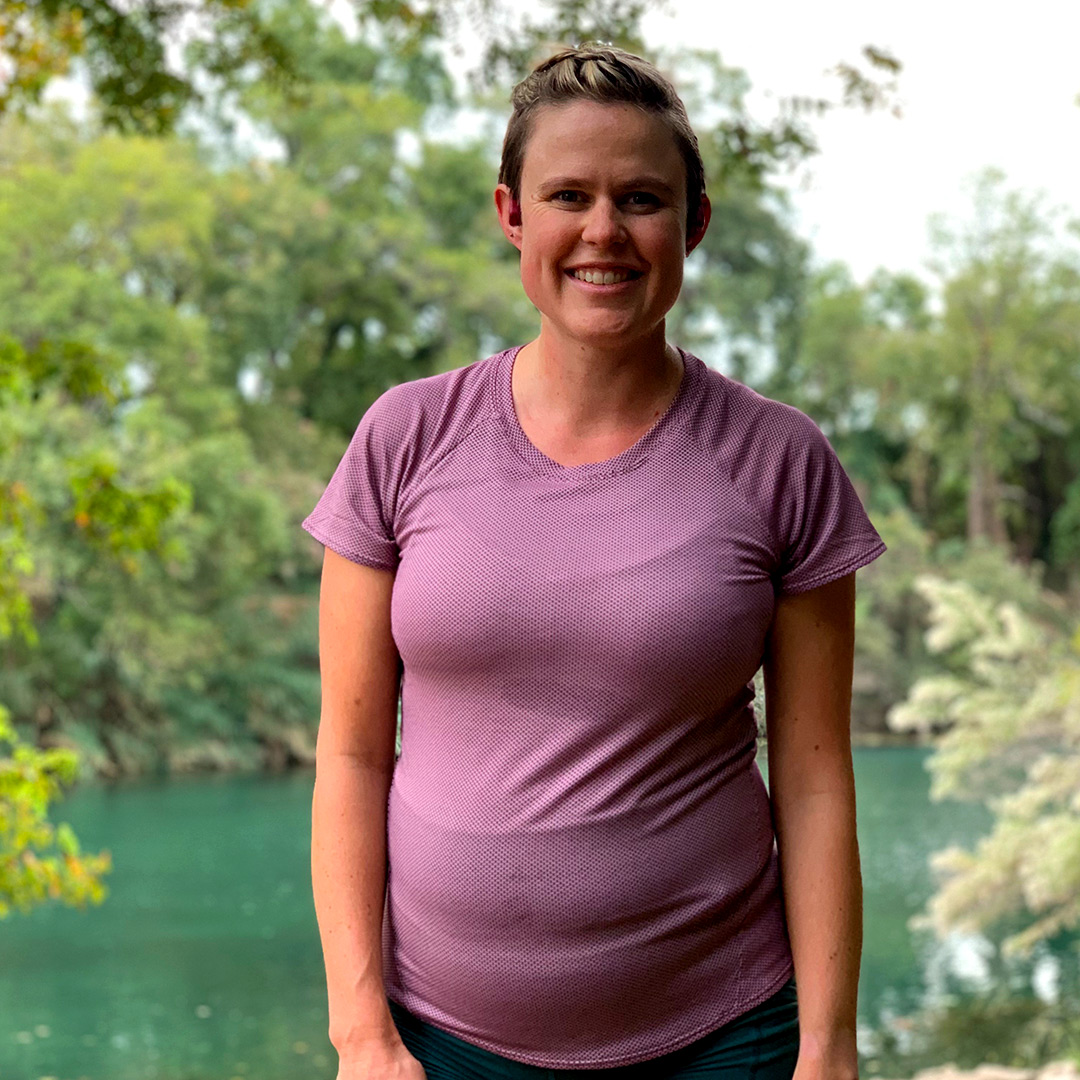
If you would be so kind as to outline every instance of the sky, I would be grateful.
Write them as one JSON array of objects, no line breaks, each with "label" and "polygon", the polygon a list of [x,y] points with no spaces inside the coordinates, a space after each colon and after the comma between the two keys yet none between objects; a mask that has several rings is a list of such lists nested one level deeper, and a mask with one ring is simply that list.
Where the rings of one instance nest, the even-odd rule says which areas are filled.
[{"label": "sky", "polygon": [[643,26],[650,47],[693,46],[717,50],[727,65],[744,68],[754,87],[748,102],[753,115],[766,119],[776,108],[775,97],[795,94],[837,97],[840,83],[822,74],[839,61],[857,62],[865,44],[885,49],[904,63],[898,82],[903,118],[855,109],[836,110],[814,124],[822,152],[787,181],[794,206],[796,232],[810,240],[819,260],[842,259],[862,281],[878,266],[929,276],[927,218],[934,212],[970,217],[969,180],[984,166],[1003,168],[1010,186],[1032,194],[1044,190],[1049,202],[1080,218],[1080,2],[1076,0],[1029,0],[998,5],[970,0],[911,0],[887,4],[853,0],[733,2],[729,0],[669,0],[665,12],[648,14]]}]

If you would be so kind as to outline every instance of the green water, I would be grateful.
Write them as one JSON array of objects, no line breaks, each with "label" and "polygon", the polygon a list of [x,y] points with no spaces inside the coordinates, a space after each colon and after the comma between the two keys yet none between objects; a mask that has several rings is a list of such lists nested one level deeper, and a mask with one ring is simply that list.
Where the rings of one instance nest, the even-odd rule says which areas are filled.
[{"label": "green water", "polygon": [[[327,1019],[319,949],[308,875],[308,819],[313,776],[306,774],[281,777],[214,777],[81,789],[60,807],[89,850],[107,846],[115,860],[106,904],[83,912],[51,907],[0,922],[0,1080],[233,1080],[333,1080],[335,1058],[326,1036]],[[883,747],[856,751],[866,930],[860,1012],[863,1034],[924,1004],[948,969],[964,962],[964,949],[950,951],[908,930],[906,924],[933,889],[926,856],[950,843],[970,844],[987,827],[988,817],[978,807],[930,804],[923,750]]]}]

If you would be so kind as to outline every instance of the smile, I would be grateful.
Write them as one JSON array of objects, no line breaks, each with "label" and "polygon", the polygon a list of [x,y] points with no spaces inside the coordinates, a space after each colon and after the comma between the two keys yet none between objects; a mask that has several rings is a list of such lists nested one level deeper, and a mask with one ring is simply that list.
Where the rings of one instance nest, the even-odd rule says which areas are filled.
[{"label": "smile", "polygon": [[604,285],[617,284],[640,276],[639,272],[627,269],[611,270],[605,270],[576,269],[567,272],[574,278],[591,284]]}]

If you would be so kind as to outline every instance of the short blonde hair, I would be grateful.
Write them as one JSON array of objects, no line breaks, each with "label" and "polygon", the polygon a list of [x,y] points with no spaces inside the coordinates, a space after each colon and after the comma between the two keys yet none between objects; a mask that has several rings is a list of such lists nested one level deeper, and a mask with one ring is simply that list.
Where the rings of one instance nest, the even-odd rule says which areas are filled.
[{"label": "short blonde hair", "polygon": [[581,99],[605,104],[629,104],[658,115],[671,131],[685,166],[687,199],[687,230],[693,229],[705,191],[705,174],[697,139],[691,126],[683,103],[671,82],[649,61],[614,46],[586,43],[578,47],[562,50],[538,65],[512,92],[513,111],[504,137],[499,182],[507,186],[516,200],[520,200],[520,188],[525,152],[535,115],[542,107],[564,105]]}]

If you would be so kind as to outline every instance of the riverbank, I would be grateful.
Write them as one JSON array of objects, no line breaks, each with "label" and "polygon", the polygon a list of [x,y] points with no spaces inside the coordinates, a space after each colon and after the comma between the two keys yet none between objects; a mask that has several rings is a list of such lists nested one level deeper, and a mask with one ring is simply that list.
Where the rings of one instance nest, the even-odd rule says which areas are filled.
[{"label": "riverbank", "polygon": [[[112,741],[108,753],[99,747],[90,747],[59,732],[53,732],[39,741],[40,747],[72,749],[81,756],[81,781],[106,783],[143,780],[148,777],[182,777],[211,774],[251,775],[256,774],[277,775],[295,770],[311,770],[315,763],[315,730],[298,724],[277,729],[272,736],[241,742],[213,739],[185,742],[175,745],[128,740],[121,748]],[[852,749],[918,747],[920,740],[910,733],[852,730]],[[764,745],[762,741],[760,759],[764,761]]]},{"label": "riverbank", "polygon": [[1019,1068],[993,1064],[986,1064],[969,1071],[960,1069],[952,1064],[947,1064],[917,1072],[911,1080],[1080,1080],[1080,1069],[1076,1063],[1071,1061],[1058,1061],[1036,1069]]}]

